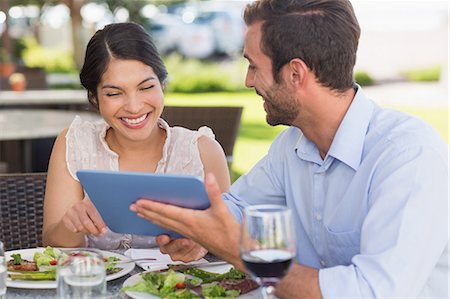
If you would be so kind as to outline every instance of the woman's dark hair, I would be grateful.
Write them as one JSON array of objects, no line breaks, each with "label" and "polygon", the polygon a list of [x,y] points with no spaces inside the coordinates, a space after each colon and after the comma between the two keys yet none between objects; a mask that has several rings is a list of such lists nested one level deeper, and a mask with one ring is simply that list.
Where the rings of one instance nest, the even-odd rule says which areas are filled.
[{"label": "woman's dark hair", "polygon": [[166,68],[150,36],[140,25],[133,23],[117,23],[108,25],[96,32],[87,45],[84,63],[80,73],[80,80],[82,85],[87,89],[88,95],[88,99],[94,108],[99,109],[97,93],[97,88],[100,82],[102,76],[112,58],[128,60],[137,60],[151,67],[157,76],[162,86],[166,84],[167,75],[168,75]]},{"label": "woman's dark hair", "polygon": [[247,25],[251,25],[262,20],[262,32],[261,51],[271,58],[273,75],[276,82],[280,82],[279,72],[284,65],[294,58],[300,58],[315,74],[320,84],[329,88],[339,91],[345,91],[353,86],[353,70],[356,60],[356,55],[360,33],[360,28],[351,3],[347,0],[260,0],[247,5],[244,14],[244,18]]}]

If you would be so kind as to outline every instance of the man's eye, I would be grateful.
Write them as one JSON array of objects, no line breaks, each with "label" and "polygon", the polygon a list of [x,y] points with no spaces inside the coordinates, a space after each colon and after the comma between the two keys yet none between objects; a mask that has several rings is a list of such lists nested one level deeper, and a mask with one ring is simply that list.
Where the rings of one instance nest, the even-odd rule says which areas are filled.
[{"label": "man's eye", "polygon": [[255,70],[256,67],[253,65],[249,64],[248,69],[251,70]]},{"label": "man's eye", "polygon": [[106,94],[108,97],[112,97],[117,96],[120,94],[118,93],[108,93]]}]

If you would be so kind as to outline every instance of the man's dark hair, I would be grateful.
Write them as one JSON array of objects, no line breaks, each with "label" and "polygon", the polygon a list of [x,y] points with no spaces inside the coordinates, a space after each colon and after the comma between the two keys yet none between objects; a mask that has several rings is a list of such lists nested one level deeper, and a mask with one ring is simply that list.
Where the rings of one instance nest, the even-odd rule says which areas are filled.
[{"label": "man's dark hair", "polygon": [[137,60],[151,67],[157,76],[162,86],[165,85],[168,73],[164,64],[150,36],[140,25],[133,23],[117,23],[108,25],[96,32],[87,45],[84,63],[80,73],[80,80],[82,85],[87,89],[89,102],[98,110],[98,105],[97,88],[100,82],[101,78],[107,67],[109,62],[113,58],[127,60]]},{"label": "man's dark hair", "polygon": [[261,50],[272,59],[272,70],[275,81],[280,82],[279,72],[284,65],[294,58],[300,58],[314,72],[320,84],[329,88],[339,91],[345,91],[353,86],[353,70],[356,60],[356,55],[360,33],[360,29],[351,3],[347,0],[260,0],[247,5],[244,14],[245,21],[248,26],[262,20],[262,33]]}]

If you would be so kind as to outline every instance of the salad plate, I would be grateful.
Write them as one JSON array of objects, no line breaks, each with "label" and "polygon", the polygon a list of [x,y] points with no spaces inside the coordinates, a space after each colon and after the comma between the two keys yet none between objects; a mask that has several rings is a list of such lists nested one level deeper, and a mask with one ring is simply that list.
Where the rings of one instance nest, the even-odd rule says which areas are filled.
[{"label": "salad plate", "polygon": [[[148,293],[132,291],[125,290],[125,294],[134,299],[160,299],[161,297]],[[204,267],[204,268],[200,266],[197,268],[206,270],[206,271],[220,274],[224,273],[228,271],[233,267],[229,264],[224,265],[212,266]],[[239,299],[261,299],[261,293],[260,289],[256,289],[244,294],[237,297]],[[125,280],[123,287],[132,286],[142,281],[141,273],[138,273]],[[146,271],[142,273],[153,272],[153,271]],[[160,271],[155,269],[154,272]]]},{"label": "salad plate", "polygon": [[[13,280],[8,277],[6,283],[7,287],[15,288],[32,289],[53,289],[57,287],[56,280]],[[28,260],[33,261],[33,257],[36,252],[43,252],[46,248],[31,248],[27,249],[12,250],[5,252],[6,262],[12,259],[11,254],[20,254],[22,258]],[[106,281],[110,281],[124,276],[129,273],[133,270],[135,266],[135,262],[120,263],[119,260],[120,265],[116,266],[122,269],[115,273],[106,276]],[[130,259],[125,256],[117,253],[95,249],[100,254],[105,258],[111,257],[115,257],[121,260],[126,261]],[[62,250],[71,250],[66,248],[62,248]]]}]

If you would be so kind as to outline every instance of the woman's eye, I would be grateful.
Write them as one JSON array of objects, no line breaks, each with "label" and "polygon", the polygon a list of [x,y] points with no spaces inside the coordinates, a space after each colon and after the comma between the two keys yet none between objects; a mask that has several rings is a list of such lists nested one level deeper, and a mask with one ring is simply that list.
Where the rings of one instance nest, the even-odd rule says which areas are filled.
[{"label": "woman's eye", "polygon": [[154,85],[150,85],[152,86],[146,86],[141,88],[141,90],[148,90],[154,87]]},{"label": "woman's eye", "polygon": [[106,94],[108,97],[112,97],[117,96],[120,94],[118,93],[108,93]]}]

